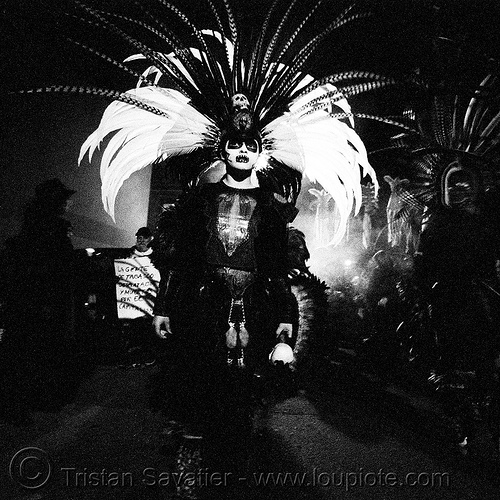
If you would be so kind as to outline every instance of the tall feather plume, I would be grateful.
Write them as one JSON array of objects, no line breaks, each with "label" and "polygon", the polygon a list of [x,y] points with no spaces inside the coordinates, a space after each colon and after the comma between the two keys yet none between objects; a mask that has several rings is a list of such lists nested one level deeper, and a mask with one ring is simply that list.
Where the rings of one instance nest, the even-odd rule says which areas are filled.
[{"label": "tall feather plume", "polygon": [[162,4],[176,14],[182,21],[195,35],[200,47],[198,53],[203,60],[204,66],[208,71],[208,74],[213,78],[209,78],[208,81],[213,81],[220,92],[223,92],[223,97],[227,99],[230,96],[227,90],[226,82],[223,75],[221,73],[221,69],[210,51],[209,51],[203,36],[193,23],[190,22],[186,15],[181,12],[178,8],[167,2],[161,1]]},{"label": "tall feather plume", "polygon": [[[303,78],[303,69],[309,59],[318,47],[325,36],[346,23],[360,17],[361,15],[345,19],[345,14],[353,7],[348,7],[343,13],[322,32],[316,36],[304,46],[294,58],[292,63],[289,67],[285,67],[279,72],[279,76],[275,82],[274,86],[266,97],[268,101],[268,107],[271,108],[274,103],[278,103],[282,100],[284,95],[288,96],[289,100],[293,98],[298,85]],[[263,113],[261,119],[266,114]]]},{"label": "tall feather plume", "polygon": [[[218,31],[221,35],[224,33],[222,22],[219,14],[212,0],[207,0],[210,7],[210,9],[213,14],[215,18]],[[225,51],[226,57],[223,62],[219,59],[219,63],[227,65],[227,68],[231,68],[232,64],[231,63],[231,57],[228,50],[227,44],[223,44]]]},{"label": "tall feather plume", "polygon": [[260,75],[264,74],[263,68],[264,46],[266,36],[270,27],[270,21],[280,0],[274,0],[264,20],[257,40],[253,49],[246,77],[242,86],[247,90],[249,97],[253,96],[257,93],[255,89],[259,88],[260,83],[259,79]]},{"label": "tall feather plume", "polygon": [[[272,60],[273,52],[276,46],[277,41],[279,40],[284,26],[286,23],[292,10],[296,3],[296,0],[292,0],[287,10],[281,20],[274,34],[271,39],[265,52],[262,59],[261,65],[260,78],[256,79],[255,85],[258,85],[258,88],[262,87],[264,83],[262,80],[268,74],[269,66]],[[274,61],[274,64],[278,64],[283,60],[279,57]],[[290,40],[294,39],[296,35],[297,29],[290,38]]]},{"label": "tall feather plume", "polygon": [[[74,0],[76,5],[80,6],[84,11],[90,15],[94,22],[101,26],[106,30],[117,35],[131,45],[134,49],[142,54],[154,65],[162,69],[163,72],[170,73],[173,79],[185,92],[189,93],[191,86],[191,82],[185,78],[181,72],[166,58],[162,54],[152,50],[145,44],[131,36],[107,19],[102,12],[91,8],[78,0]],[[193,60],[185,55],[184,51],[180,49],[175,36],[171,43],[178,48],[177,52],[182,59],[184,64],[190,69],[191,73],[195,73],[192,64]],[[148,30],[155,31],[144,23],[140,23],[136,20],[129,18],[125,18],[129,21],[143,26]],[[170,39],[164,32],[163,37],[168,40]],[[109,17],[117,17],[114,13]]]}]

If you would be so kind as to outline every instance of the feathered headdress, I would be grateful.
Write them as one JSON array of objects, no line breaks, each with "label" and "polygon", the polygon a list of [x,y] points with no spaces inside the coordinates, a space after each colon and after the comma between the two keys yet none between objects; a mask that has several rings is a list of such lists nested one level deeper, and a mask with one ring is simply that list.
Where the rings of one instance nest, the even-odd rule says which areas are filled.
[{"label": "feathered headdress", "polygon": [[413,89],[413,93],[417,98],[412,106],[405,110],[403,122],[409,131],[393,137],[393,146],[373,153],[375,155],[382,153],[385,162],[390,154],[404,169],[404,174],[410,181],[407,188],[401,190],[400,196],[406,205],[406,211],[398,215],[404,218],[413,209],[425,210],[429,217],[437,209],[448,204],[446,182],[448,173],[462,171],[476,184],[475,188],[481,190],[483,196],[500,188],[500,76],[490,61],[490,67],[493,71],[476,78],[475,83],[468,76],[462,81],[441,80],[437,83],[422,78]]},{"label": "feathered headdress", "polygon": [[[236,96],[243,95],[260,128],[263,149],[256,175],[261,179],[268,178],[281,188],[283,195],[294,201],[298,193],[301,175],[320,184],[334,199],[341,218],[337,232],[330,243],[338,243],[344,234],[348,217],[352,210],[358,211],[362,201],[361,180],[366,176],[378,187],[376,175],[369,163],[363,142],[354,130],[353,113],[348,102],[350,96],[395,83],[369,72],[346,72],[315,79],[311,74],[318,50],[326,39],[340,30],[345,37],[350,24],[370,14],[353,4],[334,14],[330,1],[314,0],[305,12],[303,2],[274,0],[260,24],[240,22],[231,9],[230,0],[205,0],[206,11],[197,6],[197,22],[182,11],[182,2],[159,0],[127,4],[127,11],[120,3],[114,8],[124,10],[102,11],[89,0],[73,0],[74,10],[68,18],[91,34],[98,32],[102,47],[97,49],[68,35],[68,40],[137,79],[135,87],[123,92],[91,88],[49,87],[45,91],[89,92],[115,99],[105,111],[98,127],[82,145],[79,161],[87,154],[91,157],[103,145],[101,164],[102,198],[105,209],[114,218],[115,199],[122,184],[131,174],[153,163],[196,152],[199,166],[191,175],[191,182],[217,158],[221,135],[234,108]],[[114,54],[117,40],[126,42],[130,48],[125,60]]]}]

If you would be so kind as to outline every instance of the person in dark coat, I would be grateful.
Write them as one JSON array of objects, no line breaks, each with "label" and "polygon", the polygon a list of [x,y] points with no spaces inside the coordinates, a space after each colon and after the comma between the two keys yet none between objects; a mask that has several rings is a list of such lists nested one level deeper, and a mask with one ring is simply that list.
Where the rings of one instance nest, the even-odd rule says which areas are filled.
[{"label": "person in dark coat", "polygon": [[2,254],[3,270],[3,294],[6,318],[5,339],[2,347],[9,353],[4,386],[5,407],[13,420],[21,422],[28,419],[28,410],[32,408],[53,409],[64,403],[69,382],[68,375],[71,371],[71,355],[75,339],[75,291],[76,269],[73,247],[71,240],[72,225],[64,216],[71,203],[71,196],[76,192],[66,187],[59,179],[50,179],[37,186],[34,196],[25,209],[22,227],[18,235],[8,241]]},{"label": "person in dark coat", "polygon": [[[442,396],[445,408],[449,413],[459,441],[464,450],[474,432],[475,408],[488,408],[492,399],[499,400],[498,375],[495,360],[499,354],[500,345],[497,324],[499,305],[498,293],[499,283],[495,266],[500,256],[498,216],[489,196],[481,191],[477,174],[465,168],[454,168],[446,179],[444,202],[432,215],[421,235],[416,261],[416,281],[429,299],[430,307],[430,318],[435,338],[436,362],[429,380]],[[498,442],[499,430],[498,422],[494,424],[493,434]],[[469,381],[471,372],[475,377]]]}]

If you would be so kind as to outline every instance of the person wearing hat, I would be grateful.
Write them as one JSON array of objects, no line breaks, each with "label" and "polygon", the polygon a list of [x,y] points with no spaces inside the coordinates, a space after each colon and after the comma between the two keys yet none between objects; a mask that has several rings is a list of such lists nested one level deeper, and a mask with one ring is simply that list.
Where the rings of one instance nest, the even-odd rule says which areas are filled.
[{"label": "person wearing hat", "polygon": [[135,233],[136,239],[136,244],[131,248],[131,252],[130,257],[138,257],[151,256],[153,250],[150,245],[153,239],[153,235],[151,231],[148,227],[142,227]]},{"label": "person wearing hat", "polygon": [[2,256],[2,293],[6,311],[6,331],[3,348],[9,352],[9,363],[2,385],[7,391],[6,399],[10,412],[8,417],[16,424],[28,420],[29,410],[34,408],[51,409],[59,407],[70,398],[70,381],[75,374],[72,359],[75,337],[75,295],[77,291],[78,271],[71,237],[72,225],[65,217],[75,191],[67,187],[57,178],[52,178],[36,186],[34,195],[25,208],[22,226],[18,234],[7,241]]},{"label": "person wearing hat", "polygon": [[76,191],[65,186],[59,178],[53,178],[39,184],[35,189],[35,201],[42,201],[46,204],[48,204],[52,207],[64,206],[65,204]]}]

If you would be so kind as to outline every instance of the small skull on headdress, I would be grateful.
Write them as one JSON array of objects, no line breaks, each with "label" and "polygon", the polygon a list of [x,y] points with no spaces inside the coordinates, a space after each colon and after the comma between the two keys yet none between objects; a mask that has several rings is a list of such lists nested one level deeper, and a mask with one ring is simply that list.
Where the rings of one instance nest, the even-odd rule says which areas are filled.
[{"label": "small skull on headdress", "polygon": [[243,110],[249,110],[250,106],[249,100],[248,99],[245,95],[241,93],[238,93],[233,95],[232,100],[231,98],[233,112],[235,112]]}]

